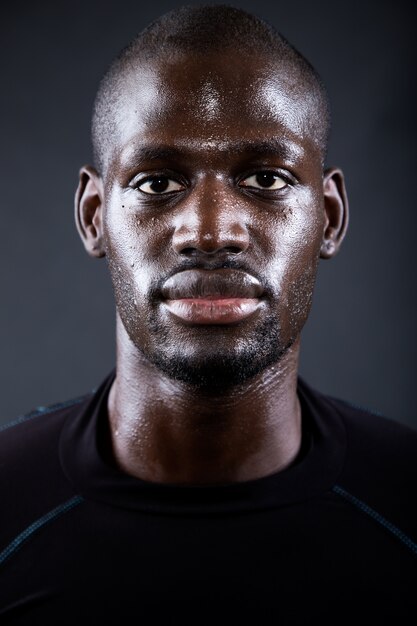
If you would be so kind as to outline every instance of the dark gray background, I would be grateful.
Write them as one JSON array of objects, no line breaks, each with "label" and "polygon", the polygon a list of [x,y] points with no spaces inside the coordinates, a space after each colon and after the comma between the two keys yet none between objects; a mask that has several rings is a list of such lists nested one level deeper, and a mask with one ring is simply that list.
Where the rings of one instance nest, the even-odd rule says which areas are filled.
[{"label": "dark gray background", "polygon": [[[95,262],[86,257],[73,225],[73,197],[79,165],[91,160],[89,137],[90,111],[98,81],[116,52],[153,18],[182,3],[157,1],[146,4],[125,0],[114,2],[21,2],[4,12],[1,21],[1,264],[1,294],[0,323],[1,369],[0,420],[7,421],[41,404],[49,404],[85,393],[97,385],[114,364],[114,317],[112,295],[105,261]],[[351,228],[340,255],[333,261],[321,262],[313,310],[304,334],[301,371],[307,380],[321,390],[371,408],[397,420],[417,425],[414,403],[416,346],[415,337],[416,302],[414,271],[416,152],[416,124],[413,71],[415,62],[414,31],[409,2],[316,2],[296,0],[271,3],[262,0],[233,3],[271,21],[316,66],[328,87],[333,107],[333,131],[328,162],[344,168],[351,205]]]}]

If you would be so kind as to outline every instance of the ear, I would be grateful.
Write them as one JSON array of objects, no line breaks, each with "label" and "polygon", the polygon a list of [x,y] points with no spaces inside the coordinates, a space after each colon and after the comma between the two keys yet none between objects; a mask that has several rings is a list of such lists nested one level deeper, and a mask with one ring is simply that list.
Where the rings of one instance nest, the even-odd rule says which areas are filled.
[{"label": "ear", "polygon": [[103,244],[102,221],[103,193],[103,186],[101,178],[95,169],[88,165],[81,168],[79,175],[79,182],[75,197],[75,219],[78,231],[86,249],[89,255],[97,258],[105,256],[105,252]]},{"label": "ear", "polygon": [[336,255],[344,238],[348,224],[348,203],[343,173],[340,169],[336,168],[325,169],[323,183],[324,207],[326,218],[322,244],[320,251],[320,258],[327,259],[331,258]]}]

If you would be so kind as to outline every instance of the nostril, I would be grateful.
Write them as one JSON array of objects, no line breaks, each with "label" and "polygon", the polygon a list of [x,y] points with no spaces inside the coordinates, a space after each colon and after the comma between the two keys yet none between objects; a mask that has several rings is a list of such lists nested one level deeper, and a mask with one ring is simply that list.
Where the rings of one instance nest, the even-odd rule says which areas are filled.
[{"label": "nostril", "polygon": [[186,247],[181,250],[180,253],[186,256],[191,256],[195,255],[198,251],[197,252],[196,248],[190,247]]},{"label": "nostril", "polygon": [[237,246],[230,246],[222,248],[224,251],[229,252],[233,254],[239,254],[243,252],[243,249]]}]

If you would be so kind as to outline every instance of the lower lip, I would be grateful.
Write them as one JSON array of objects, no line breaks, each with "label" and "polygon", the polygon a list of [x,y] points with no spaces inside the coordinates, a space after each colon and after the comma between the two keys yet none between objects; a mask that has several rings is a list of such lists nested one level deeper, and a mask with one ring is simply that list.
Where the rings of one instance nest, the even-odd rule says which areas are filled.
[{"label": "lower lip", "polygon": [[254,313],[260,307],[260,300],[256,298],[237,298],[205,299],[201,298],[193,299],[186,299],[168,300],[163,303],[169,311],[178,318],[187,323],[192,324],[211,324],[218,325],[235,323],[245,319]]}]

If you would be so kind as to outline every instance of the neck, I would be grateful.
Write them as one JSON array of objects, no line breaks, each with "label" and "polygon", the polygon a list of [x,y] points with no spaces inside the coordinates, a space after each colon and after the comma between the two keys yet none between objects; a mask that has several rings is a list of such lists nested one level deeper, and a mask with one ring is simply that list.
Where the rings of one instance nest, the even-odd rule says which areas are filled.
[{"label": "neck", "polygon": [[218,395],[169,378],[154,367],[133,345],[119,319],[117,327],[117,374],[109,395],[108,407],[114,459],[121,470],[143,480],[162,483],[208,484],[247,481],[280,471],[290,465],[297,455],[301,444],[301,412],[296,392],[299,340],[283,355],[279,362],[268,368],[244,384],[230,388]]}]

